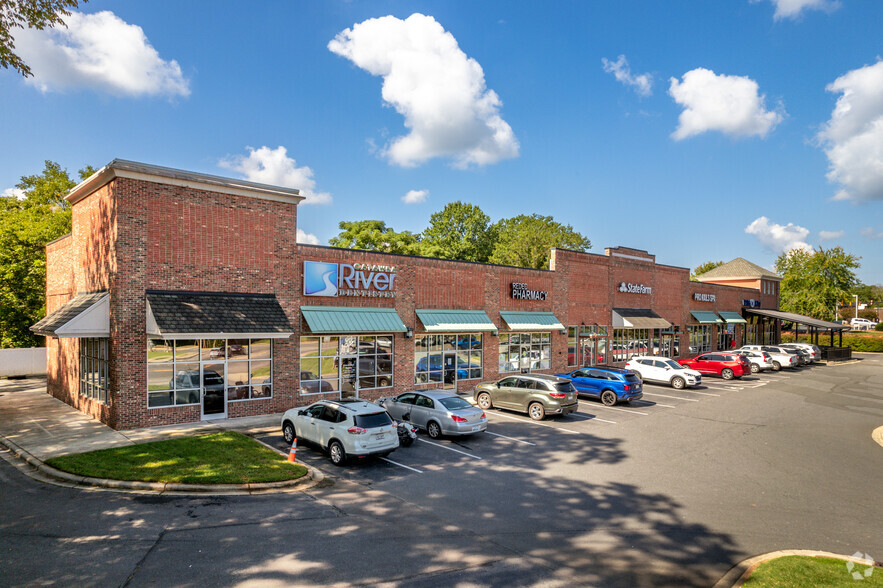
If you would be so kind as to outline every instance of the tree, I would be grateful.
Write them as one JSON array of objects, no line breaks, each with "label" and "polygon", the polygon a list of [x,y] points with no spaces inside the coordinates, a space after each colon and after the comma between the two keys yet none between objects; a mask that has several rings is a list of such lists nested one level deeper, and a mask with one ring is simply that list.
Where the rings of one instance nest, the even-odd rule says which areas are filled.
[{"label": "tree", "polygon": [[14,37],[12,33],[13,28],[32,28],[40,30],[58,25],[65,26],[62,17],[71,15],[67,8],[77,8],[80,0],[0,0],[0,65],[8,69],[10,66],[25,77],[33,76],[31,70],[15,52]]},{"label": "tree", "polygon": [[422,235],[422,254],[431,257],[478,262],[487,262],[493,249],[495,236],[489,217],[478,206],[457,201],[447,204],[441,211],[431,214],[429,225]]},{"label": "tree", "polygon": [[336,237],[329,238],[329,245],[336,247],[348,248],[390,253],[419,255],[421,246],[420,241],[420,236],[407,231],[397,232],[380,220],[364,220],[362,221],[342,221],[338,224],[341,231]]},{"label": "tree", "polygon": [[[24,191],[24,197],[0,197],[0,309],[0,348],[38,346],[42,339],[28,329],[45,315],[45,247],[48,242],[69,233],[71,229],[71,206],[62,199],[76,184],[57,163],[46,161],[44,170],[41,175],[23,176],[17,187]],[[83,180],[95,171],[88,166],[78,173]]]},{"label": "tree", "polygon": [[534,214],[532,215],[519,215],[512,218],[500,220],[494,227],[496,242],[489,261],[494,263],[541,269],[548,268],[551,247],[584,252],[591,248],[591,241],[574,230],[570,225],[563,225],[557,222],[551,217]]},{"label": "tree", "polygon": [[704,263],[697,266],[690,275],[690,279],[697,282],[696,277],[713,269],[720,266],[725,262],[721,261],[708,261]]},{"label": "tree", "polygon": [[777,259],[774,267],[783,278],[780,287],[780,310],[801,314],[824,320],[836,319],[836,308],[838,301],[847,299],[857,282],[854,270],[860,267],[859,257],[847,253],[839,246],[826,250],[822,248],[812,251],[793,249],[783,253]]}]

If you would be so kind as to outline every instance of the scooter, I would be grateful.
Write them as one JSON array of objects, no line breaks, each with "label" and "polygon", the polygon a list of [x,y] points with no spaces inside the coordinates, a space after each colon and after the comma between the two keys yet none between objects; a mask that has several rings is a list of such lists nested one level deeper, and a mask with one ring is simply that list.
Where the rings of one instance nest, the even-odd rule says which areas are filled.
[{"label": "scooter", "polygon": [[418,430],[409,423],[410,413],[405,413],[397,424],[397,430],[400,446],[407,447],[411,446],[417,438],[416,430]]}]

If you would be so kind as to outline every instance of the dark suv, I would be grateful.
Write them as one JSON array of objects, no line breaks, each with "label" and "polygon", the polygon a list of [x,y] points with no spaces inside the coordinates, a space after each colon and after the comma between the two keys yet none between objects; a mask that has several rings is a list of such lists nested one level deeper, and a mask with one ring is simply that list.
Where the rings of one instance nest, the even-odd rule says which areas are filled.
[{"label": "dark suv", "polygon": [[559,376],[571,380],[580,395],[585,395],[597,398],[606,406],[612,406],[619,402],[628,402],[642,398],[642,380],[639,374],[631,370],[617,368],[599,367],[579,368],[571,373],[556,374]]}]

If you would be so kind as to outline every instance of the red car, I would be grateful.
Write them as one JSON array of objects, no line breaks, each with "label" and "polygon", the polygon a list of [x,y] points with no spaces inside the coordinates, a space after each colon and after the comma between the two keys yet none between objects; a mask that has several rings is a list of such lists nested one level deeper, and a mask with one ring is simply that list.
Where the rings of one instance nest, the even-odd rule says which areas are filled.
[{"label": "red car", "polygon": [[686,366],[699,372],[704,375],[714,375],[719,376],[726,380],[736,378],[740,378],[745,374],[750,372],[750,364],[746,357],[732,354],[710,352],[702,354],[693,358],[679,360],[680,364]]}]

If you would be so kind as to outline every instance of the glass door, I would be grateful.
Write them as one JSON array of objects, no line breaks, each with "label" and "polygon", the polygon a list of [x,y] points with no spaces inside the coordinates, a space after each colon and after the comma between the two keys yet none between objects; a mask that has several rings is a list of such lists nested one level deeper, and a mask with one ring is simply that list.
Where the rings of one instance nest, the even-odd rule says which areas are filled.
[{"label": "glass door", "polygon": [[358,360],[357,356],[340,356],[340,384],[341,398],[358,398],[358,383],[357,364]]},{"label": "glass door", "polygon": [[218,418],[225,418],[227,414],[226,389],[226,362],[201,362],[201,408],[203,420]]},{"label": "glass door", "polygon": [[444,375],[442,389],[457,389],[457,352],[445,352],[443,355],[443,369]]}]

